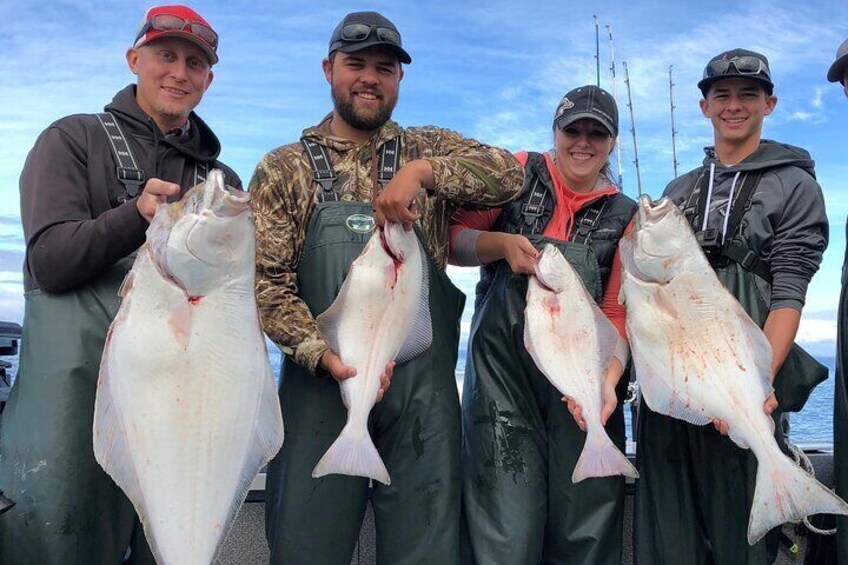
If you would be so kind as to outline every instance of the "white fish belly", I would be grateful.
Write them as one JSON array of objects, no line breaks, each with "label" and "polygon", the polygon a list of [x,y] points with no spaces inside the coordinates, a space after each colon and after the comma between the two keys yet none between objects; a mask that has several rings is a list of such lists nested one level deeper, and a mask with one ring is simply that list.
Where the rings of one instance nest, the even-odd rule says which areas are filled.
[{"label": "white fish belly", "polygon": [[99,462],[129,496],[142,519],[149,542],[162,563],[211,563],[251,480],[262,465],[270,459],[282,443],[282,423],[251,287],[250,292],[210,294],[189,308],[188,336],[178,336],[173,313],[186,305],[184,293],[164,280],[142,251],[145,263],[135,272],[135,281],[113,326],[103,360],[95,416],[95,453]]}]

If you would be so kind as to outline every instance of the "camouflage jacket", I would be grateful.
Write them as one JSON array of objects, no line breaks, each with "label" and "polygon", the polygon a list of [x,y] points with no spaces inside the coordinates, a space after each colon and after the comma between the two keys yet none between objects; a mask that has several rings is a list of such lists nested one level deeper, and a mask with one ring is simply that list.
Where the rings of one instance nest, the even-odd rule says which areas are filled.
[{"label": "camouflage jacket", "polygon": [[[332,136],[329,132],[330,114],[317,126],[305,130],[302,135],[325,146],[338,177],[334,188],[343,201],[371,202],[371,173],[374,149],[400,134],[401,138],[400,166],[414,159],[426,159],[433,168],[436,188],[432,192],[422,191],[418,197],[419,221],[425,244],[439,267],[444,268],[448,258],[448,226],[451,215],[458,207],[498,207],[517,196],[523,182],[523,169],[508,151],[491,147],[448,130],[432,127],[403,129],[391,120],[377,131],[369,142],[359,145],[351,141]],[[263,157],[255,171],[249,187],[256,219],[257,300],[265,332],[287,354],[314,373],[321,356],[327,347],[305,302],[298,296],[297,271],[310,217],[316,205],[320,187],[313,179],[307,155],[300,143],[293,143],[274,150]]]}]

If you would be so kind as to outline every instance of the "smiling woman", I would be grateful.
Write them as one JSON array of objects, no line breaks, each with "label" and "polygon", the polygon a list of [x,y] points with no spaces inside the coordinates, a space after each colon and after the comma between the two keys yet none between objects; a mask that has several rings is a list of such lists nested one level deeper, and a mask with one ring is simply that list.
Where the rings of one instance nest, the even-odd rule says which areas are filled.
[{"label": "smiling woman", "polygon": [[[616,564],[621,562],[624,492],[623,466],[611,466],[590,481],[572,482],[584,439],[588,420],[598,431],[602,425],[621,451],[624,447],[624,422],[621,401],[627,383],[618,385],[629,356],[624,329],[624,312],[617,302],[621,269],[615,247],[635,211],[635,203],[621,193],[604,174],[618,131],[618,109],[611,95],[593,84],[570,90],[556,108],[553,121],[554,149],[551,153],[519,153],[516,157],[526,168],[521,197],[503,208],[489,212],[459,211],[451,221],[451,261],[460,265],[483,264],[469,340],[463,383],[463,492],[469,536],[478,562],[538,562],[554,554],[579,562]],[[583,347],[569,366],[602,366],[601,371],[577,371],[565,378],[584,376],[591,405],[582,406],[572,398],[562,398],[527,353],[525,317],[528,276],[536,273],[539,248],[552,243],[567,258],[588,294],[561,296],[563,311],[594,302],[607,318],[614,351]],[[594,327],[585,327],[585,335],[597,335]],[[585,320],[599,320],[590,311]],[[493,532],[510,531],[508,538]]]}]

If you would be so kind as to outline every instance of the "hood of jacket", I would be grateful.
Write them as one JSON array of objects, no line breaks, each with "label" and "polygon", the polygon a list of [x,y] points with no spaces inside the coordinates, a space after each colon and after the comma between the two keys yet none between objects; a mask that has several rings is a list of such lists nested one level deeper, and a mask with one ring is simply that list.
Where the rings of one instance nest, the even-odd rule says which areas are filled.
[{"label": "hood of jacket", "polygon": [[166,138],[160,130],[154,120],[141,109],[136,100],[136,85],[131,84],[118,92],[110,103],[105,107],[105,111],[119,115],[122,120],[122,125],[126,125],[129,130],[124,133],[142,139],[147,139],[155,144],[171,146],[176,150],[196,161],[212,161],[217,160],[221,150],[220,142],[211,129],[199,116],[192,111],[189,116],[190,126],[188,139]]},{"label": "hood of jacket", "polygon": [[732,173],[762,170],[785,166],[795,166],[802,169],[815,178],[814,161],[805,149],[787,144],[769,140],[762,140],[757,150],[741,162],[731,166],[725,166],[717,159],[714,147],[705,148],[706,156],[703,163],[706,168],[714,163],[716,173]]}]

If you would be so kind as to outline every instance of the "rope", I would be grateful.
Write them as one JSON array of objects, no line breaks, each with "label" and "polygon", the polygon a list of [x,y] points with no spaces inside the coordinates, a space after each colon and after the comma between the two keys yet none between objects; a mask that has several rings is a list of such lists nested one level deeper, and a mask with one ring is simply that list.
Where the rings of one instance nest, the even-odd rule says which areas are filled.
[{"label": "rope", "polygon": [[[802,450],[790,442],[787,437],[786,444],[795,462],[799,466],[812,477],[815,478],[815,470],[810,460]],[[836,528],[827,530],[820,529],[813,526],[806,516],[801,522],[810,531],[818,535],[827,536],[834,535],[836,532]]]}]

